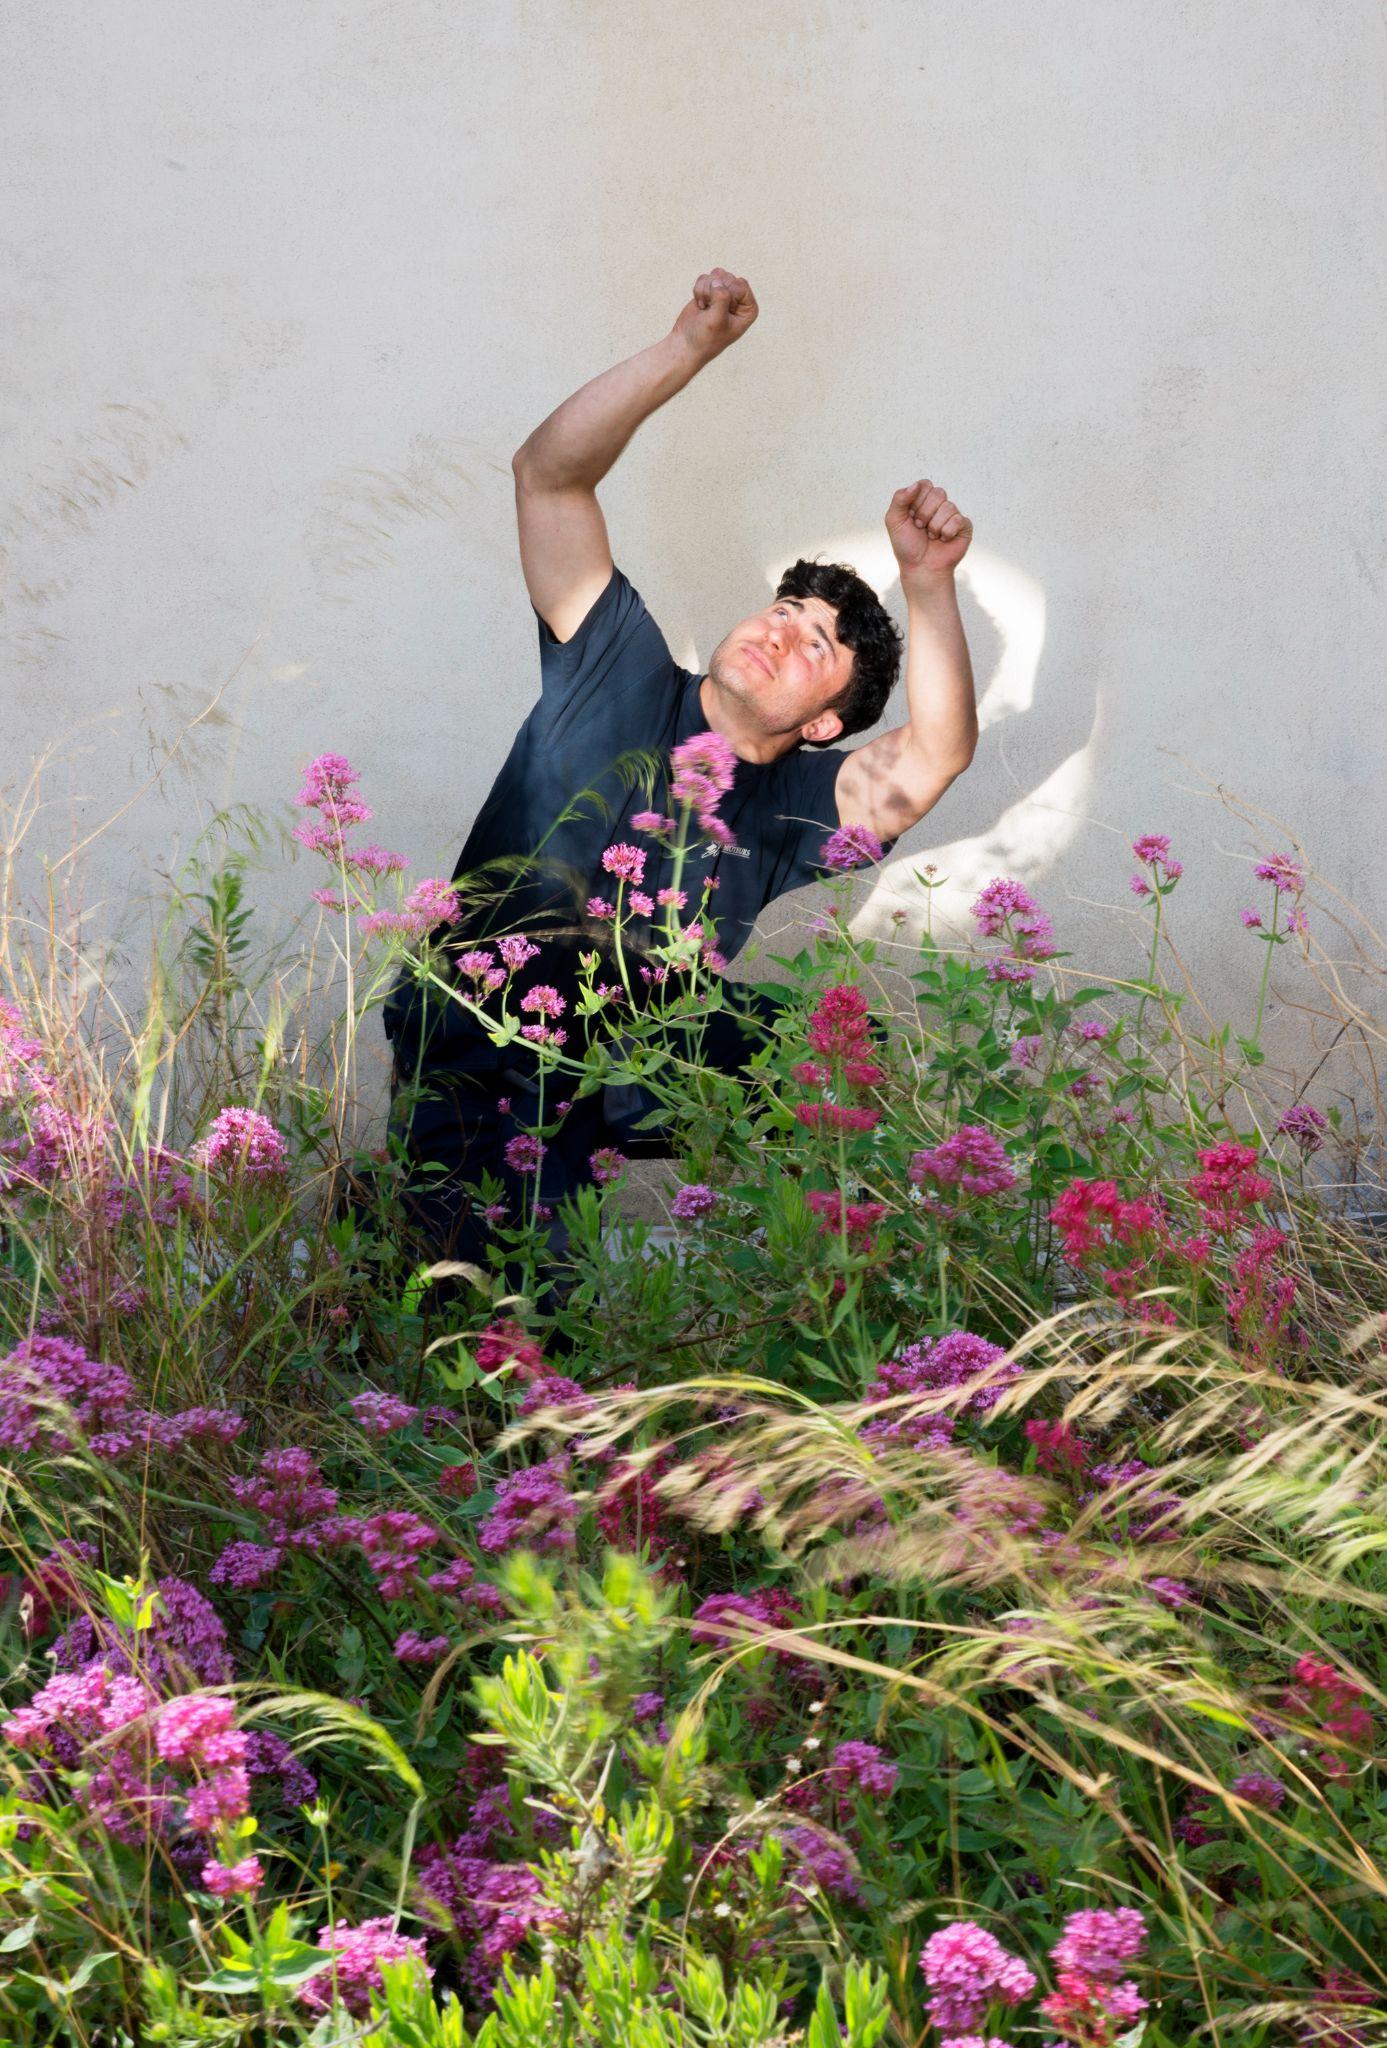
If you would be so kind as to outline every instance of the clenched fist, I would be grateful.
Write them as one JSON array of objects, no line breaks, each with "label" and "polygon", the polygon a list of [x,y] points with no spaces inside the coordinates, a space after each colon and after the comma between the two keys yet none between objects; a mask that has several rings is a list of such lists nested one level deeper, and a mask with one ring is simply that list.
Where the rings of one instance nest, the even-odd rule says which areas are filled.
[{"label": "clenched fist", "polygon": [[973,535],[972,522],[962,515],[942,488],[925,479],[895,491],[884,520],[898,564],[903,588],[912,580],[953,572],[965,555]]},{"label": "clenched fist", "polygon": [[693,286],[693,296],[678,316],[673,329],[702,363],[712,359],[747,332],[760,311],[747,280],[719,267],[700,276]]}]

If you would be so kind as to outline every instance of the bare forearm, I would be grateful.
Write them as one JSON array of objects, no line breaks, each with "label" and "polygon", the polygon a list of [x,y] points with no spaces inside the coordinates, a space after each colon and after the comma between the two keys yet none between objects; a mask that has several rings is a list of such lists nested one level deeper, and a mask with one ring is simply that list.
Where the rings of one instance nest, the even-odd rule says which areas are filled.
[{"label": "bare forearm", "polygon": [[567,399],[538,426],[515,455],[514,462],[532,481],[551,488],[594,488],[609,471],[641,423],[690,381],[704,363],[677,332],[672,333],[592,379]]},{"label": "bare forearm", "polygon": [[908,611],[907,671],[908,720],[913,746],[946,773],[960,774],[972,759],[978,732],[973,671],[956,592],[953,572],[907,584],[905,589]]}]

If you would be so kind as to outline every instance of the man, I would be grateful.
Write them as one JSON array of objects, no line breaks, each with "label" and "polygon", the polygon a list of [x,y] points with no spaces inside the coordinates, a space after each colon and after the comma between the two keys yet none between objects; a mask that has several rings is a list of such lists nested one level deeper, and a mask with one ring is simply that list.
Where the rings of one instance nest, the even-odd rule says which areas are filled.
[{"label": "man", "polygon": [[[719,806],[724,829],[697,846],[682,879],[693,917],[709,879],[719,949],[733,958],[767,902],[818,877],[822,842],[838,827],[865,827],[886,849],[933,806],[972,759],[977,736],[973,676],[953,581],[973,526],[928,478],[896,491],[885,516],[909,613],[906,721],[851,752],[830,743],[877,724],[899,673],[902,635],[867,584],[847,567],[799,560],[782,578],[774,600],[723,636],[701,678],[677,666],[639,594],[613,562],[596,488],[641,423],[750,328],[760,311],[746,279],[719,268],[700,276],[668,336],[584,385],[537,428],[513,457],[521,562],[539,633],[542,691],[470,833],[454,874],[466,905],[463,924],[447,933],[449,952],[475,978],[500,935],[522,933],[541,947],[515,986],[535,991],[540,1028],[574,1029],[580,953],[603,942],[613,884],[601,856],[616,841],[645,851],[640,893],[653,906],[672,879],[667,848],[631,823],[662,799],[614,766],[635,749],[660,759],[701,732],[721,734],[736,756],[732,784]],[[505,1147],[537,1115],[536,1056],[528,1042],[498,1048],[458,1004],[428,999],[408,972],[386,1001],[385,1026],[395,1050],[395,1085],[427,1083],[428,1095],[412,1103],[408,1147],[413,1161],[442,1163],[446,1178],[413,1177],[407,1202],[423,1248],[436,1257],[482,1260],[490,1221],[461,1191],[490,1171],[504,1184],[508,1214],[518,1215],[523,1183]],[[552,1209],[567,1191],[592,1182],[591,1155],[616,1135],[601,1093],[575,1099],[548,1138],[535,1196],[552,1218],[551,1252],[561,1252],[565,1235]],[[734,1010],[713,1014],[699,1057],[735,1071],[755,1045]],[[549,1082],[544,1116],[553,1118],[557,1088]]]}]

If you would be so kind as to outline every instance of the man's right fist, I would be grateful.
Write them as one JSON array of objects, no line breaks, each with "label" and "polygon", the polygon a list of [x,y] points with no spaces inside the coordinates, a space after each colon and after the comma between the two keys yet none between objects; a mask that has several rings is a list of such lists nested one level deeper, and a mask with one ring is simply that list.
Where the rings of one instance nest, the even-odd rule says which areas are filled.
[{"label": "man's right fist", "polygon": [[701,360],[709,360],[742,336],[757,318],[759,308],[747,280],[721,268],[699,276],[694,285],[692,298],[677,318],[674,329]]}]

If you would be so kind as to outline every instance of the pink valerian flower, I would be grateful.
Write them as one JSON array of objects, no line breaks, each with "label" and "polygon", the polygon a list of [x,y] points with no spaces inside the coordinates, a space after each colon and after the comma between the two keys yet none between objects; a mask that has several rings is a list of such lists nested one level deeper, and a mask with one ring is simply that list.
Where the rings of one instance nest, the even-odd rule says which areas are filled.
[{"label": "pink valerian flower", "polygon": [[654,810],[644,810],[632,815],[630,822],[631,828],[657,836],[672,834],[676,828],[676,820]]},{"label": "pink valerian flower", "polygon": [[372,809],[351,792],[360,777],[343,755],[328,753],[315,758],[306,772],[304,785],[293,801],[301,808],[318,810],[322,816],[318,822],[306,821],[293,829],[292,837],[305,847],[339,863],[346,857],[345,831],[371,819]]},{"label": "pink valerian flower", "polygon": [[1251,930],[1262,929],[1263,920],[1259,912],[1252,908],[1244,908],[1240,913],[1240,918],[1244,927]]},{"label": "pink valerian flower", "polygon": [[1016,2005],[1033,1993],[1037,1981],[1031,1969],[1007,1952],[992,1934],[971,1921],[957,1921],[942,1926],[928,1939],[919,1959],[929,1991],[927,2006],[931,2023],[945,2033],[975,2026],[993,2003]]},{"label": "pink valerian flower", "polygon": [[449,1646],[448,1638],[441,1634],[426,1639],[416,1630],[410,1629],[402,1632],[394,1641],[393,1649],[396,1659],[403,1663],[424,1665],[437,1662],[447,1653]]},{"label": "pink valerian flower", "polygon": [[369,2017],[371,1991],[383,1991],[380,1963],[413,1958],[424,1976],[431,1979],[435,1971],[425,1958],[425,1938],[397,1934],[390,1916],[378,1916],[351,1927],[340,1924],[319,1930],[317,1946],[334,1954],[334,1965],[308,1978],[298,1989],[298,2000],[311,2011],[325,2013],[331,2008],[334,1978],[338,2000],[356,2017]]},{"label": "pink valerian flower", "polygon": [[1356,1976],[1332,1968],[1324,1972],[1321,1983],[1310,1996],[1314,2014],[1302,2020],[1297,2038],[1306,2048],[1377,2048],[1382,2038],[1380,2023],[1382,2017],[1380,1996]]},{"label": "pink valerian flower", "polygon": [[717,731],[707,731],[693,736],[671,749],[670,798],[675,805],[695,809],[701,829],[724,844],[732,843],[732,836],[717,814],[720,801],[733,787],[738,756],[730,742]]},{"label": "pink valerian flower", "polygon": [[616,915],[616,905],[599,896],[588,897],[585,908],[587,915],[596,919],[613,919]]},{"label": "pink valerian flower", "polygon": [[1284,1803],[1288,1795],[1286,1786],[1271,1774],[1256,1771],[1242,1774],[1232,1780],[1230,1790],[1235,1796],[1267,1812],[1277,1811]]},{"label": "pink valerian flower", "polygon": [[409,1597],[416,1588],[423,1554],[443,1539],[438,1528],[409,1510],[386,1510],[358,1522],[356,1532],[363,1554],[376,1579],[382,1598],[389,1599]]},{"label": "pink valerian flower", "polygon": [[1245,1221],[1247,1211],[1266,1200],[1273,1190],[1274,1182],[1259,1172],[1257,1148],[1230,1140],[1200,1151],[1197,1155],[1200,1170],[1186,1181],[1187,1192],[1203,1207],[1201,1222],[1206,1229],[1227,1233]]},{"label": "pink valerian flower", "polygon": [[[1284,1708],[1299,1718],[1315,1722],[1325,1736],[1351,1750],[1365,1751],[1373,1738],[1373,1720],[1362,1687],[1326,1661],[1303,1655],[1293,1667],[1294,1685],[1285,1693]],[[1347,1760],[1331,1751],[1321,1755],[1320,1764],[1328,1777],[1344,1777],[1350,1774]]]},{"label": "pink valerian flower", "polygon": [[812,1213],[819,1215],[821,1234],[832,1237],[847,1237],[850,1248],[868,1256],[874,1248],[876,1229],[891,1211],[888,1204],[875,1202],[845,1204],[839,1190],[826,1191],[814,1190],[806,1193],[805,1200]]},{"label": "pink valerian flower", "polygon": [[1308,915],[1303,906],[1297,905],[1288,913],[1285,928],[1287,932],[1307,937],[1309,930]]},{"label": "pink valerian flower", "polygon": [[635,915],[646,917],[652,916],[655,908],[654,900],[646,893],[639,889],[632,889],[628,896],[628,905],[631,912]]},{"label": "pink valerian flower", "polygon": [[952,2036],[940,2043],[940,2048],[1010,2048],[1010,2044],[1003,2041],[1000,2037],[990,2036],[985,2038],[974,2034],[963,2036]]},{"label": "pink valerian flower", "polygon": [[828,1895],[856,1901],[860,1893],[852,1858],[844,1844],[816,1826],[800,1826],[787,1830],[782,1840],[796,1859],[798,1879]]},{"label": "pink valerian flower", "polygon": [[684,1184],[677,1189],[671,1201],[670,1212],[673,1217],[680,1220],[695,1220],[711,1213],[718,1207],[721,1198],[715,1189],[703,1183]]},{"label": "pink valerian flower", "polygon": [[361,919],[362,934],[396,933],[409,938],[425,938],[436,926],[456,923],[462,916],[461,898],[451,882],[443,878],[435,877],[422,880],[409,892],[400,911],[377,910]]},{"label": "pink valerian flower", "polygon": [[971,910],[982,937],[1008,937],[1018,961],[1037,961],[1050,957],[1055,950],[1053,928],[1048,918],[1018,881],[997,877],[984,888]]},{"label": "pink valerian flower", "polygon": [[1328,1120],[1320,1111],[1307,1102],[1300,1101],[1292,1105],[1281,1115],[1275,1126],[1276,1134],[1289,1136],[1307,1154],[1320,1149],[1324,1142],[1322,1134],[1328,1127]]},{"label": "pink valerian flower", "polygon": [[1067,1917],[1060,1941],[1049,1951],[1058,1971],[1056,1992],[1042,2002],[1041,2011],[1062,2035],[1086,2048],[1103,2048],[1115,2038],[1115,2027],[1132,2023],[1146,2006],[1133,1983],[1121,1976],[1124,1969],[1140,1952],[1148,1935],[1142,1914],[1131,1907],[1114,1910],[1095,1909],[1082,1911]]},{"label": "pink valerian flower", "polygon": [[983,1127],[964,1125],[935,1147],[915,1152],[909,1164],[908,1175],[913,1184],[955,1188],[970,1196],[988,1196],[1004,1192],[1015,1184],[1017,1175],[1001,1142]]},{"label": "pink valerian flower", "polygon": [[[1139,862],[1153,871],[1156,887],[1163,893],[1183,875],[1183,864],[1170,858],[1170,842],[1167,835],[1145,834],[1132,841],[1132,851]],[[1151,894],[1151,887],[1142,876],[1132,876],[1131,886],[1133,893],[1143,896]]]},{"label": "pink valerian flower", "polygon": [[528,1377],[544,1368],[545,1360],[540,1346],[515,1319],[504,1319],[486,1326],[474,1339],[474,1353],[479,1370],[490,1374],[505,1364],[513,1364],[521,1377]]},{"label": "pink valerian flower", "polygon": [[1194,1590],[1186,1581],[1162,1575],[1157,1575],[1146,1579],[1146,1590],[1163,1606],[1176,1611],[1195,1603]]},{"label": "pink valerian flower", "polygon": [[570,1490],[567,1460],[557,1455],[502,1479],[497,1485],[495,1506],[478,1528],[478,1545],[492,1555],[520,1545],[546,1551],[566,1552],[574,1547],[579,1504]]},{"label": "pink valerian flower", "polygon": [[876,1744],[851,1740],[840,1743],[834,1751],[831,1761],[831,1769],[840,1788],[854,1788],[874,1797],[887,1798],[894,1792],[899,1778],[899,1768]]},{"label": "pink valerian flower", "polygon": [[616,1148],[608,1146],[596,1149],[589,1157],[589,1170],[595,1183],[600,1186],[615,1184],[622,1180],[630,1163],[626,1156]]},{"label": "pink valerian flower", "polygon": [[438,1477],[437,1483],[439,1492],[449,1499],[468,1499],[474,1497],[479,1489],[479,1478],[475,1463],[470,1460],[444,1466]]},{"label": "pink valerian flower", "polygon": [[1035,1034],[1026,1034],[1018,1037],[1012,1044],[1009,1056],[1012,1063],[1024,1069],[1032,1069],[1038,1057],[1043,1051],[1045,1042],[1042,1036]]},{"label": "pink valerian flower", "polygon": [[1066,1187],[1051,1208],[1051,1220],[1060,1236],[1066,1258],[1073,1262],[1097,1254],[1108,1254],[1116,1245],[1132,1245],[1155,1231],[1159,1221],[1158,1211],[1151,1201],[1122,1199],[1112,1181],[1088,1182],[1077,1178]]},{"label": "pink valerian flower", "polygon": [[818,865],[835,871],[844,872],[868,864],[881,862],[884,852],[883,844],[869,828],[858,825],[837,828],[823,842],[818,853]]},{"label": "pink valerian flower", "polygon": [[354,1420],[367,1435],[383,1437],[411,1423],[420,1414],[417,1407],[388,1392],[368,1389],[351,1398],[349,1404]]},{"label": "pink valerian flower", "polygon": [[280,1545],[266,1546],[239,1540],[230,1543],[224,1548],[209,1570],[208,1577],[211,1584],[237,1591],[253,1591],[266,1584],[278,1570],[283,1560],[284,1552]]},{"label": "pink valerian flower", "polygon": [[272,1543],[307,1549],[318,1548],[325,1522],[337,1507],[338,1492],[322,1483],[316,1459],[303,1447],[287,1446],[263,1452],[256,1476],[228,1479],[229,1490],[240,1503],[262,1516]]},{"label": "pink valerian flower", "polygon": [[1146,834],[1140,836],[1132,842],[1132,852],[1139,862],[1145,865],[1154,865],[1164,862],[1170,851],[1170,841],[1168,835]]},{"label": "pink valerian flower", "polygon": [[1304,890],[1306,882],[1304,870],[1289,854],[1276,854],[1257,864],[1253,871],[1257,878],[1272,883],[1277,892],[1298,895]]},{"label": "pink valerian flower", "polygon": [[211,1173],[244,1174],[253,1178],[276,1176],[288,1170],[287,1142],[270,1120],[258,1111],[230,1105],[218,1113],[201,1142],[193,1150],[192,1159]]},{"label": "pink valerian flower", "polygon": [[347,868],[378,878],[383,875],[401,872],[410,865],[409,857],[396,851],[389,850],[373,842],[362,846],[348,849],[346,855]]},{"label": "pink valerian flower", "polygon": [[643,881],[646,856],[644,851],[627,842],[616,842],[605,849],[601,857],[602,866],[606,872],[619,879],[638,886]]},{"label": "pink valerian flower", "polygon": [[537,984],[525,991],[519,999],[519,1008],[523,1011],[534,1011],[546,1019],[563,1015],[568,1006],[565,998],[551,985]]},{"label": "pink valerian flower", "polygon": [[248,1737],[236,1727],[234,1701],[224,1696],[194,1692],[171,1700],[162,1707],[155,1723],[155,1743],[161,1759],[178,1766],[217,1769],[245,1763]]},{"label": "pink valerian flower", "polygon": [[523,934],[512,934],[502,938],[497,943],[497,949],[507,968],[514,974],[539,955],[540,947]]},{"label": "pink valerian flower", "polygon": [[202,1888],[217,1897],[226,1898],[241,1896],[254,1898],[264,1882],[264,1872],[258,1857],[250,1855],[229,1866],[216,1861],[205,1861],[200,1876]]},{"label": "pink valerian flower", "polygon": [[1087,1464],[1091,1448],[1076,1434],[1071,1425],[1061,1420],[1047,1420],[1032,1418],[1024,1424],[1024,1434],[1035,1447],[1037,1468],[1043,1472],[1083,1471]]},{"label": "pink valerian flower", "polygon": [[657,891],[656,902],[663,907],[682,909],[687,906],[687,895],[685,891],[670,886]]},{"label": "pink valerian flower", "polygon": [[1019,1377],[1021,1368],[1000,1346],[965,1331],[956,1330],[936,1339],[927,1338],[903,1347],[879,1368],[864,1397],[869,1401],[884,1401],[907,1395],[925,1395],[951,1389],[971,1389],[967,1402],[936,1411],[893,1408],[863,1429],[864,1442],[902,1442],[918,1449],[950,1440],[957,1415],[985,1416],[1005,1389]]},{"label": "pink valerian flower", "polygon": [[[878,1085],[886,1076],[873,1058],[867,997],[859,987],[838,983],[823,991],[807,1023],[806,1036],[811,1050],[819,1056],[819,1061],[801,1062],[794,1072],[803,1085],[824,1090],[832,1079],[851,1092]],[[871,1131],[880,1120],[880,1112],[867,1106],[825,1099],[796,1105],[794,1115],[807,1129]]]},{"label": "pink valerian flower", "polygon": [[505,1148],[504,1155],[506,1163],[513,1171],[523,1174],[537,1172],[547,1149],[546,1145],[533,1135],[522,1133],[509,1140]]},{"label": "pink valerian flower", "polygon": [[[751,1594],[724,1593],[707,1596],[693,1613],[690,1628],[690,1641],[718,1646],[748,1642],[766,1634],[792,1627],[803,1613],[798,1598],[769,1587],[761,1587]],[[772,1644],[771,1653],[788,1674],[803,1674],[809,1670],[805,1660],[787,1647]]]}]

